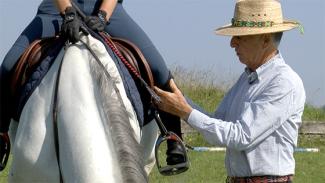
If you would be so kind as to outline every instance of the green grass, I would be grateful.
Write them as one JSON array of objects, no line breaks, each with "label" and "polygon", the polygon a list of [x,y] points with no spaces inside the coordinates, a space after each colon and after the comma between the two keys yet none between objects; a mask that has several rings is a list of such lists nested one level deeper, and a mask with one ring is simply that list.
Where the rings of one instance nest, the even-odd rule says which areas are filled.
[{"label": "green grass", "polygon": [[[149,177],[149,182],[154,183],[224,183],[226,176],[224,165],[224,160],[225,152],[197,152],[189,151],[189,157],[191,165],[188,171],[178,175],[172,176],[163,176],[158,173],[156,165]],[[325,182],[325,140],[324,136],[302,136],[302,134],[299,138],[298,145],[300,147],[315,147],[320,148],[320,152],[316,153],[295,153],[296,165],[295,183],[320,183]],[[185,141],[189,144],[193,146],[209,146],[198,133],[192,133],[185,136]],[[4,183],[7,182],[8,167],[10,166],[10,161],[9,164],[4,172],[1,172],[0,179],[0,183]]]},{"label": "green grass", "polygon": [[11,155],[8,161],[8,163],[5,169],[1,172],[0,173],[0,183],[6,183],[7,182],[7,178],[9,171],[10,166],[11,168],[11,157],[12,159]]},{"label": "green grass", "polygon": [[[178,175],[172,176],[163,176],[159,174],[155,166],[149,178],[149,182],[154,183],[221,183],[225,183],[226,174],[224,164],[224,160],[225,152],[197,152],[189,151],[189,157],[191,164],[190,168],[188,171]],[[320,148],[320,152],[316,153],[306,153],[296,152],[294,156],[296,160],[296,173],[294,179],[294,183],[320,183],[325,182],[325,152],[325,141],[324,137],[318,136],[300,136],[299,138],[298,147],[316,147]],[[202,136],[196,133],[185,136],[186,142],[194,146],[209,146],[202,138]]]},{"label": "green grass", "polygon": [[316,108],[312,106],[307,104],[308,105],[305,105],[303,117],[303,121],[321,121],[325,122],[325,111],[324,107],[323,109],[320,108]]}]

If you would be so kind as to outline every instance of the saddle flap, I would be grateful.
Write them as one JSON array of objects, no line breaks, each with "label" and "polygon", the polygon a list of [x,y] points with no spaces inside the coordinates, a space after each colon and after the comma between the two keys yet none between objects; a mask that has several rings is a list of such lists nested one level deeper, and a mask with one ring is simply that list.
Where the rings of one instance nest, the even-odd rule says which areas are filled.
[{"label": "saddle flap", "polygon": [[12,73],[11,74],[11,87],[10,89],[13,97],[17,96],[19,92],[19,89],[25,84],[27,80],[31,75],[31,74],[40,63],[42,59],[46,56],[46,54],[53,44],[57,43],[55,42],[60,38],[56,37],[48,37],[50,38],[46,38],[33,41],[24,52],[16,64]]},{"label": "saddle flap", "polygon": [[121,38],[111,37],[111,39],[115,45],[116,47],[125,58],[141,75],[152,89],[154,85],[154,81],[151,69],[146,59],[139,48],[133,43],[127,40]]}]

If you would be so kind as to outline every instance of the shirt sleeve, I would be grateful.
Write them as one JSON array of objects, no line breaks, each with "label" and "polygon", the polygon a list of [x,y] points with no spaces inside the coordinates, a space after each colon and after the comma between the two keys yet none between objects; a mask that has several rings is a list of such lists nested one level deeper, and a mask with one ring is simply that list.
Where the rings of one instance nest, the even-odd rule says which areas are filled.
[{"label": "shirt sleeve", "polygon": [[[226,94],[223,99],[220,103],[218,108],[217,109],[214,113],[214,117],[219,119],[224,120],[225,116],[226,113],[229,105],[230,97],[231,99],[234,95],[234,94],[238,89],[238,85],[233,85]],[[237,83],[243,82],[244,74],[242,74],[238,80]],[[246,82],[245,80],[244,82]]]},{"label": "shirt sleeve", "polygon": [[291,84],[280,79],[278,79],[266,87],[263,91],[253,102],[245,102],[243,105],[241,114],[236,121],[225,121],[215,118],[211,118],[203,114],[196,110],[192,111],[188,119],[188,123],[202,134],[208,142],[215,145],[224,146],[238,150],[244,150],[252,147],[259,143],[271,134],[287,120],[290,115],[292,106],[292,89]]}]

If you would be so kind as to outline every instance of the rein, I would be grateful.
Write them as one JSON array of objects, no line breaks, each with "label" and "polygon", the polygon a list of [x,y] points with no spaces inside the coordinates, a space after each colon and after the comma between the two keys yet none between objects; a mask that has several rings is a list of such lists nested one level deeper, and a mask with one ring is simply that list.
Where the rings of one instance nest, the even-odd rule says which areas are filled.
[{"label": "rein", "polygon": [[61,63],[60,63],[57,75],[54,91],[54,96],[53,113],[52,111],[53,117],[53,124],[54,136],[55,150],[57,158],[58,167],[59,169],[60,183],[63,183],[62,173],[61,172],[60,159],[59,146],[58,129],[57,115],[58,111],[58,91],[60,82],[61,70],[63,63],[64,59],[62,59]]},{"label": "rein", "polygon": [[[142,77],[140,73],[129,63],[121,53],[114,45],[113,41],[108,37],[107,33],[101,32],[100,34],[104,40],[105,42],[120,59],[122,62],[128,69],[140,82],[143,85],[153,101],[150,102],[160,103],[161,101],[160,97],[153,91],[153,81],[149,79],[150,85],[150,87],[147,83]],[[151,72],[150,75],[152,76]],[[146,61],[145,63],[147,63]]]},{"label": "rein", "polygon": [[[156,143],[155,148],[155,153],[157,162],[157,166],[159,171],[162,175],[173,175],[181,173],[187,171],[189,167],[189,163],[187,154],[185,146],[183,142],[176,134],[172,132],[167,130],[162,121],[159,115],[158,110],[154,104],[155,103],[160,103],[161,101],[160,97],[153,91],[153,78],[151,81],[149,86],[146,82],[141,76],[139,72],[130,64],[116,47],[114,43],[107,34],[103,32],[99,32],[99,33],[106,43],[119,58],[122,62],[128,69],[140,82],[144,87],[149,94],[151,98],[150,104],[154,114],[155,120],[161,132]],[[168,165],[164,167],[160,166],[158,159],[158,150],[162,142],[166,141],[171,140],[179,143],[185,156],[185,162],[179,164],[173,165]],[[96,55],[92,50],[87,44],[83,43],[92,54],[101,67],[105,70],[105,74],[109,77],[109,75],[104,67]],[[71,2],[72,6],[76,9],[77,13],[81,16],[82,20],[86,18],[86,16],[72,0]],[[152,77],[151,70],[149,75],[149,82]],[[144,56],[140,56],[142,60],[146,63]],[[132,44],[131,47],[135,47]]]},{"label": "rein", "polygon": [[[135,67],[131,65],[121,53],[119,49],[114,45],[118,45],[113,40],[113,38],[111,38],[104,32],[100,32],[101,37],[103,38],[105,42],[111,49],[120,59],[122,62],[128,69],[140,82],[144,86],[146,90],[149,94],[151,98],[150,104],[153,111],[155,120],[160,130],[160,134],[156,142],[155,147],[155,154],[157,165],[159,172],[163,175],[175,175],[187,171],[189,167],[188,157],[186,152],[186,148],[182,140],[176,134],[172,132],[167,130],[160,117],[157,109],[154,103],[160,103],[161,101],[160,97],[153,91],[153,82],[152,73],[149,67],[150,74],[149,72],[149,79],[150,87],[146,82],[135,68]],[[162,166],[159,162],[158,153],[160,145],[167,140],[175,141],[175,142],[179,143],[185,156],[185,162],[178,164],[174,165]],[[141,63],[147,63],[144,56],[140,56],[143,62]],[[126,43],[129,44],[131,43]]]},{"label": "rein", "polygon": [[[118,57],[127,68],[140,82],[144,87],[151,97],[152,100],[155,100],[151,102],[160,103],[161,101],[160,97],[153,91],[153,84],[154,86],[152,74],[150,70],[149,78],[150,86],[147,83],[142,77],[140,73],[130,64],[116,47],[115,44],[107,34],[108,33],[100,32],[99,33],[106,43]],[[72,0],[71,2],[72,6],[76,9],[77,13],[81,16],[82,19],[86,19],[86,16]],[[145,60],[146,59],[142,56],[141,60]],[[122,40],[120,39],[116,40],[118,41]],[[130,47],[134,47],[136,46],[132,46]],[[149,68],[151,67],[147,66],[145,67],[149,67]],[[147,63],[147,61],[144,62]]]}]

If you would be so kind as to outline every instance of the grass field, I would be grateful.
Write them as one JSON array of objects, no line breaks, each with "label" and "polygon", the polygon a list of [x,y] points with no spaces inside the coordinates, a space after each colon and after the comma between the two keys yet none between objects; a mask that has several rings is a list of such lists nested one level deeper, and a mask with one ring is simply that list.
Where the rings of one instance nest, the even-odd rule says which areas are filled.
[{"label": "grass field", "polygon": [[[156,166],[149,178],[150,182],[155,183],[225,183],[226,174],[224,164],[224,160],[225,152],[197,152],[189,151],[189,158],[191,163],[191,167],[188,171],[178,175],[172,176],[163,176],[159,174]],[[320,152],[316,153],[307,153],[297,152],[295,153],[296,165],[296,172],[294,180],[295,183],[325,183],[325,141],[324,137],[318,136],[303,136],[301,135],[299,139],[299,147],[316,147],[320,148]],[[195,133],[189,135],[185,138],[188,143],[194,146],[210,146],[205,143],[200,134]]]},{"label": "grass field", "polygon": [[[224,166],[224,160],[225,152],[199,152],[189,151],[189,157],[191,165],[188,171],[178,175],[172,176],[163,176],[158,173],[156,165],[154,168],[149,178],[149,182],[154,183],[223,183],[226,177],[226,174]],[[296,165],[296,173],[294,183],[325,183],[325,140],[324,136],[303,136],[301,135],[299,139],[299,147],[316,147],[320,148],[320,152],[316,153],[303,153],[299,152],[295,153]],[[192,133],[185,136],[185,142],[193,146],[209,146],[202,138],[198,133]],[[1,172],[0,179],[0,183],[5,183],[7,179],[8,169],[9,165],[4,172]]]}]

